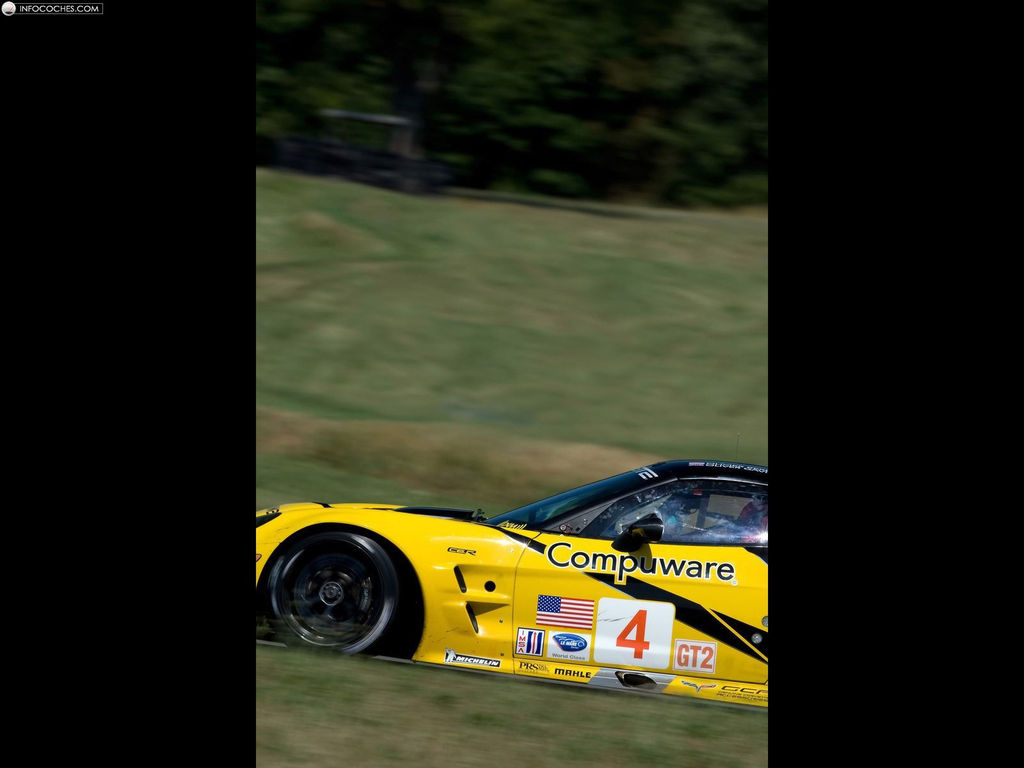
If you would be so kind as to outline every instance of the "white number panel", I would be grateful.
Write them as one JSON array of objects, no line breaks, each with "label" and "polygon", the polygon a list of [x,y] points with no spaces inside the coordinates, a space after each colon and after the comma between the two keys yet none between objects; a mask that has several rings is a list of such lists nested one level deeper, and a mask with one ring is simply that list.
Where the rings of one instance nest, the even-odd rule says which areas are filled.
[{"label": "white number panel", "polygon": [[673,653],[672,634],[675,609],[670,603],[607,598],[600,598],[598,605],[594,651],[594,662],[622,666],[637,666],[655,669],[664,669],[668,667]]}]

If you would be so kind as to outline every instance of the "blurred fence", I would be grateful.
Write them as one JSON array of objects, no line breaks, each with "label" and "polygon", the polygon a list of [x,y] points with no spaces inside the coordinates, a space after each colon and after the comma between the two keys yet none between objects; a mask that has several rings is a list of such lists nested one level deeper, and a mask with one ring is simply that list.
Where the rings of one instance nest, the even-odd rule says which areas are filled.
[{"label": "blurred fence", "polygon": [[417,157],[414,149],[415,125],[407,119],[397,116],[360,113],[337,110],[322,110],[320,115],[331,118],[387,126],[392,132],[389,150],[376,149],[329,137],[312,138],[290,137],[276,141],[273,152],[273,166],[314,175],[336,176],[362,183],[418,194],[437,194],[452,182],[452,174],[442,162]]}]

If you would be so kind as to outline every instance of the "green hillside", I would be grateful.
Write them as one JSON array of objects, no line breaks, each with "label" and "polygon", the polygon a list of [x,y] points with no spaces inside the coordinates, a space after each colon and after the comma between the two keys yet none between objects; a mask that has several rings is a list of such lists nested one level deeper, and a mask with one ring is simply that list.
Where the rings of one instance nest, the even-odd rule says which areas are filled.
[{"label": "green hillside", "polygon": [[674,212],[591,205],[579,210],[457,197],[414,197],[356,184],[258,169],[256,173],[257,507],[298,500],[394,502],[482,507],[488,515],[568,487],[666,458],[715,458],[767,464],[767,215]]}]

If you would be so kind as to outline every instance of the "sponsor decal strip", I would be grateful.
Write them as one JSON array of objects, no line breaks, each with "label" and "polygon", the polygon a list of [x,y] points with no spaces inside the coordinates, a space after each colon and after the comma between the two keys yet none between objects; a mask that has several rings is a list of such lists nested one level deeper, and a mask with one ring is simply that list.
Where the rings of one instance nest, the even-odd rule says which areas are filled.
[{"label": "sponsor decal strip", "polygon": [[461,654],[450,648],[445,648],[444,664],[466,664],[474,666],[480,666],[493,668],[500,667],[500,660]]},{"label": "sponsor decal strip", "polygon": [[593,672],[584,670],[556,667],[554,670],[554,674],[560,676],[572,678],[591,679]]},{"label": "sponsor decal strip", "polygon": [[[672,603],[675,607],[675,620],[693,628],[759,661],[767,662],[767,654],[759,654],[731,631],[723,618],[696,603],[632,577],[628,577],[625,586],[614,583],[614,574],[588,573],[586,575],[637,599]],[[766,650],[768,634],[766,630],[756,629],[764,639],[763,643]],[[734,619],[729,620],[747,627]]]},{"label": "sponsor decal strip", "polygon": [[768,698],[768,689],[750,686],[722,685],[720,689],[713,695],[721,699],[726,699],[751,704],[766,705]]},{"label": "sponsor decal strip", "polygon": [[629,574],[637,571],[651,575],[659,574],[666,577],[682,577],[696,581],[715,581],[736,584],[736,571],[734,563],[711,561],[678,559],[674,557],[635,556],[630,554],[621,554],[579,550],[573,551],[573,542],[561,541],[551,544],[547,549],[546,556],[550,564],[557,568],[572,568],[593,575],[591,571],[614,574],[616,584],[621,584],[632,578]]},{"label": "sponsor decal strip", "polygon": [[767,475],[768,468],[764,466],[739,463],[711,461],[699,462],[701,463],[691,462],[688,464],[691,466],[703,466],[716,468],[735,469],[747,470]]}]

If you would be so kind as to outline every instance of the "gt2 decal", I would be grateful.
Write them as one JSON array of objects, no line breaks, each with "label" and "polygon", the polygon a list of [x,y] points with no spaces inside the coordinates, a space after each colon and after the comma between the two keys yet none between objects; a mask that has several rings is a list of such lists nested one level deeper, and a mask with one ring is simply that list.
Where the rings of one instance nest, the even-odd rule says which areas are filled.
[{"label": "gt2 decal", "polygon": [[444,664],[467,664],[475,666],[494,667],[499,667],[501,663],[500,660],[459,654],[450,648],[446,648],[444,660]]},{"label": "gt2 decal", "polygon": [[717,654],[717,643],[691,640],[676,640],[672,666],[674,670],[686,671],[711,674],[715,673]]},{"label": "gt2 decal", "polygon": [[[594,571],[614,574],[616,584],[626,583],[627,575],[639,570],[643,574],[682,577],[705,581],[717,580],[735,585],[735,565],[729,562],[721,562],[678,559],[674,557],[637,557],[612,553],[573,551],[573,543],[562,541],[551,544],[547,549],[546,558],[556,568],[572,568],[582,571]],[[563,548],[568,548],[567,552],[559,552]]]},{"label": "gt2 decal", "polygon": [[637,666],[655,669],[664,669],[668,667],[672,648],[672,633],[675,609],[671,603],[628,600],[616,598],[600,598],[598,605],[597,630],[595,639],[594,658],[595,662],[621,666]]}]

